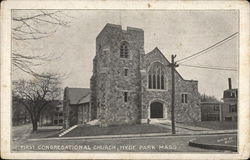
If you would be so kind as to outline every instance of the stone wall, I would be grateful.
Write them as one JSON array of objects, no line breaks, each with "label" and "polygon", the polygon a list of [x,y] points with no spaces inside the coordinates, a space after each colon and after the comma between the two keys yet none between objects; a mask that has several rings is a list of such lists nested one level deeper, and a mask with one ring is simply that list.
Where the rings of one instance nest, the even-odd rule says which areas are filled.
[{"label": "stone wall", "polygon": [[86,103],[78,105],[78,120],[77,124],[84,124],[88,122],[90,117],[89,116],[89,103]]}]

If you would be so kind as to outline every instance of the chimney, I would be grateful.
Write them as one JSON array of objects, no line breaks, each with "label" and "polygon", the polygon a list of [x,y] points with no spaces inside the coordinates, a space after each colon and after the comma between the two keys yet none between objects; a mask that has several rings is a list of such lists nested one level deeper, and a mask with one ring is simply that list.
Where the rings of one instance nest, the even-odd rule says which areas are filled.
[{"label": "chimney", "polygon": [[232,89],[231,80],[231,78],[228,78],[228,81],[229,89]]}]

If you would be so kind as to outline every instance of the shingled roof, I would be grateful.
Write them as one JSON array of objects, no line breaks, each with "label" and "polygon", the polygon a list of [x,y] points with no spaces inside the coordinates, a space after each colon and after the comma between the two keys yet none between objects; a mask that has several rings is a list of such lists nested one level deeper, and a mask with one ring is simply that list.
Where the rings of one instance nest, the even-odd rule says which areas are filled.
[{"label": "shingled roof", "polygon": [[90,93],[90,89],[88,88],[68,88],[67,86],[66,90],[65,94],[66,93],[69,100],[69,103],[72,105],[77,104],[81,104],[82,102],[81,100],[88,96]]}]

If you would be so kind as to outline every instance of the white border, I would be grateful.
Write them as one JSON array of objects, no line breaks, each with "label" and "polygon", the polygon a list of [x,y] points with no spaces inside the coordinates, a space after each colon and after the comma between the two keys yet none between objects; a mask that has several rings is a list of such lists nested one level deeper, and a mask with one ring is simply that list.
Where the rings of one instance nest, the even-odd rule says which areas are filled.
[{"label": "white border", "polygon": [[[85,158],[92,159],[141,159],[207,159],[245,159],[249,157],[250,146],[249,119],[249,73],[249,61],[250,63],[249,54],[249,6],[247,1],[177,1],[166,1],[156,0],[158,1],[143,0],[131,1],[133,0],[110,1],[112,0],[94,1],[87,0],[85,1],[10,1],[4,1],[1,5],[1,54],[1,132],[1,158],[24,159],[38,158],[43,159],[53,158],[60,159],[81,159]],[[194,10],[211,9],[240,9],[240,53],[239,90],[239,106],[241,107],[239,110],[239,154],[220,153],[216,154],[198,153],[163,153],[159,154],[153,153],[117,153],[113,154],[109,153],[47,153],[43,152],[35,153],[10,153],[10,118],[10,98],[11,92],[10,88],[11,82],[10,59],[10,46],[11,38],[10,34],[11,29],[10,24],[11,20],[10,17],[11,9],[150,9],[162,9],[175,10],[190,9]]]}]

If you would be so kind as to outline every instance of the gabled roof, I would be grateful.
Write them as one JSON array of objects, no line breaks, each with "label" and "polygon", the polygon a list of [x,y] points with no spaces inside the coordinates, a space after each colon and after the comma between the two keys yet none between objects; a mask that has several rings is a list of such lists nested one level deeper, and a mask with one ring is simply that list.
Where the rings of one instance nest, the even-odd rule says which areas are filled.
[{"label": "gabled roof", "polygon": [[82,99],[90,94],[90,89],[88,88],[66,88],[66,93],[69,100],[69,102],[71,105],[78,104],[82,104],[78,102],[82,101],[80,100]]},{"label": "gabled roof", "polygon": [[159,49],[158,47],[155,47],[153,50],[146,54],[147,55],[149,55],[155,53],[160,53],[162,57],[164,57],[165,60],[169,63],[170,63],[168,60]]},{"label": "gabled roof", "polygon": [[90,94],[89,94],[86,96],[81,98],[78,103],[81,104],[90,102]]}]

